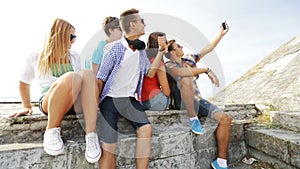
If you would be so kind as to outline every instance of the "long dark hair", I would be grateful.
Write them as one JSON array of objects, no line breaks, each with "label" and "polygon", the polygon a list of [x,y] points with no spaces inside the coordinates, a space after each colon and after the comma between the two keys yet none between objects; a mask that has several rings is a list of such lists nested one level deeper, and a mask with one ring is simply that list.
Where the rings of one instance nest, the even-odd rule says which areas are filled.
[{"label": "long dark hair", "polygon": [[159,47],[158,42],[158,36],[165,36],[165,33],[159,32],[154,32],[150,34],[148,38],[146,51],[147,53],[147,55],[149,59],[155,57],[156,57],[156,56],[158,52]]}]

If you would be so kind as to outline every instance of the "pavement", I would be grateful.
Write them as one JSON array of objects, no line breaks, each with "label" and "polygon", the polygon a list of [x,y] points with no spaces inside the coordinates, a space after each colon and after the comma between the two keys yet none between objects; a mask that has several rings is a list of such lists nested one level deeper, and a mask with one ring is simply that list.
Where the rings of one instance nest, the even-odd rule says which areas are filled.
[{"label": "pavement", "polygon": [[[17,102],[13,102],[11,103],[0,103],[0,117],[7,117],[11,115],[12,114],[22,111],[23,106],[22,105],[22,104]],[[32,106],[33,112],[32,116],[37,116],[44,115],[39,111],[38,104],[38,103],[32,103]]]}]

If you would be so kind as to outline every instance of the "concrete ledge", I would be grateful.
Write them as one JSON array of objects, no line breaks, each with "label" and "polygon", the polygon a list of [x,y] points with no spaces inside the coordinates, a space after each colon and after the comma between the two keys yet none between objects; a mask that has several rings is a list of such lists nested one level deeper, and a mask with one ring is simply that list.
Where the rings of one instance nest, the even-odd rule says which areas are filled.
[{"label": "concrete ledge", "polygon": [[[206,129],[207,133],[201,136],[191,133],[188,127],[179,128],[176,130],[171,130],[156,134],[153,135],[152,142],[152,147],[149,168],[198,168],[210,168],[210,163],[216,156],[217,152],[216,141],[214,135],[214,126],[208,127]],[[43,149],[42,142],[28,144],[24,143],[0,145],[0,168],[54,168],[83,168],[88,169],[97,168],[97,164],[90,164],[84,159],[85,145],[82,138],[79,140],[69,140],[65,142],[65,151],[60,156],[53,157],[45,153]],[[117,168],[135,168],[135,161],[134,156],[136,139],[134,135],[127,134],[120,137],[116,154],[117,160]],[[233,142],[230,143],[229,154],[229,161],[236,162],[234,161],[241,160],[246,154],[246,146],[244,141],[239,140],[232,138]],[[233,128],[240,128],[240,125],[233,125]],[[235,135],[242,135],[242,133],[238,134],[232,134]],[[240,130],[232,130],[236,132]]]},{"label": "concrete ledge", "polygon": [[270,114],[272,122],[275,124],[279,125],[284,128],[290,130],[297,132],[300,132],[300,112],[286,112],[276,111],[272,111]]},{"label": "concrete ledge", "polygon": [[[65,151],[60,155],[54,157],[49,155],[44,152],[42,144],[43,143],[31,144],[24,143],[22,144],[0,145],[0,168],[11,169],[31,169],[35,168],[54,169],[72,168],[77,169],[87,168],[88,169],[97,168],[96,164],[90,164],[85,160],[84,156],[85,144],[80,142],[67,142],[65,145]],[[11,147],[15,147],[12,150]]]},{"label": "concrete ledge", "polygon": [[300,133],[297,133],[292,131],[280,129],[258,128],[253,127],[246,130],[246,141],[248,145],[249,146],[266,154],[270,156],[286,163],[292,166],[294,166],[300,168]]},{"label": "concrete ledge", "polygon": [[286,169],[299,169],[299,168],[288,164],[283,161],[280,160],[261,151],[259,151],[253,148],[249,147],[248,149],[249,155],[257,159],[258,159],[263,162],[267,163],[271,163],[275,168]]},{"label": "concrete ledge", "polygon": [[[53,157],[46,154],[43,149],[42,144],[43,135],[47,122],[47,117],[34,114],[33,116],[9,119],[0,115],[0,144],[0,168],[16,168],[20,169],[43,168],[97,168],[97,164],[89,164],[84,157],[85,146],[84,139],[84,130],[82,127],[82,116],[71,115],[64,118],[62,125],[62,137],[65,143],[65,152],[57,157]],[[152,147],[149,168],[202,168],[210,168],[210,164],[217,154],[217,150],[215,134],[215,130],[217,123],[208,119],[201,119],[205,131],[205,135],[196,135],[190,132],[189,121],[186,111],[173,111],[148,111],[146,112],[153,127]],[[244,127],[249,121],[244,119],[251,119],[257,116],[259,113],[253,105],[233,105],[224,109],[235,119],[240,119],[233,122],[230,142],[228,156],[228,161],[230,164],[241,160],[247,153],[247,148],[245,140]],[[135,142],[136,138],[135,133],[127,120],[121,118],[118,124],[120,129],[118,147],[116,154],[117,160],[117,168],[135,168],[135,161],[134,157],[135,151]],[[242,168],[232,168],[236,169]]]}]

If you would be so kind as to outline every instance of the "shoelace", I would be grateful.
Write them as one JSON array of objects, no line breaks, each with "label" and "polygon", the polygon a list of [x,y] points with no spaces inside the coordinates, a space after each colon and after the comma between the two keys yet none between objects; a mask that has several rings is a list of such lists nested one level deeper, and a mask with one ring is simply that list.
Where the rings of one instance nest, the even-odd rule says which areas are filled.
[{"label": "shoelace", "polygon": [[49,136],[50,140],[49,141],[51,145],[54,145],[59,143],[60,141],[60,134],[58,130],[54,130],[53,132],[49,133],[50,138]]},{"label": "shoelace", "polygon": [[97,142],[96,141],[97,137],[95,136],[91,136],[93,137],[88,137],[87,139],[87,143],[85,144],[89,145],[87,147],[87,151],[96,150],[98,150]]},{"label": "shoelace", "polygon": [[194,120],[192,123],[193,126],[198,127],[200,124],[198,120]]}]

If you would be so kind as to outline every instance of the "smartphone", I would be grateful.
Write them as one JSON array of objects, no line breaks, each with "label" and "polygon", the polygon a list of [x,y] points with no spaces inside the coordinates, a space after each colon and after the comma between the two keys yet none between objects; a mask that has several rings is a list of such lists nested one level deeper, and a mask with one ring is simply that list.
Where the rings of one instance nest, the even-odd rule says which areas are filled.
[{"label": "smartphone", "polygon": [[226,22],[223,22],[222,24],[223,30],[224,30],[228,29],[226,27]]},{"label": "smartphone", "polygon": [[161,32],[159,32],[158,31],[157,36],[162,37],[160,36],[165,36],[165,33]]}]

